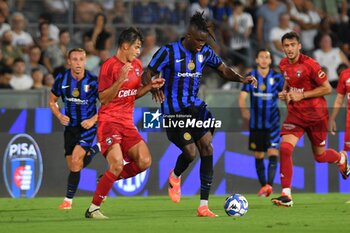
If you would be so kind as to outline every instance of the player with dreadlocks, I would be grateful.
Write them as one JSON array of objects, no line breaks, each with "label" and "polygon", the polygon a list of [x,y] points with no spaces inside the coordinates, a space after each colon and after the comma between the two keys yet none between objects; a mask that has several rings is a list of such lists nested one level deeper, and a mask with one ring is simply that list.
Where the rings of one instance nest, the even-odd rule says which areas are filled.
[{"label": "player with dreadlocks", "polygon": [[177,41],[161,47],[154,55],[143,75],[142,79],[146,84],[156,75],[160,74],[165,80],[164,86],[158,91],[153,93],[153,97],[156,101],[161,103],[161,111],[163,115],[163,119],[168,122],[172,122],[176,127],[166,127],[167,136],[169,140],[177,146],[182,152],[178,157],[174,169],[170,171],[168,191],[171,200],[176,203],[180,202],[181,194],[180,186],[181,184],[181,176],[196,156],[196,149],[198,148],[201,160],[200,163],[200,205],[197,210],[197,216],[204,217],[216,217],[217,215],[210,211],[208,207],[208,202],[209,194],[213,178],[213,154],[212,139],[214,130],[213,123],[206,127],[203,124],[200,128],[200,123],[193,126],[181,125],[181,122],[209,122],[216,121],[206,107],[206,103],[197,96],[204,66],[207,65],[217,70],[220,75],[227,80],[237,82],[250,83],[256,87],[257,81],[253,76],[243,77],[224,64],[220,57],[216,55],[212,49],[207,43],[208,36],[213,37],[209,30],[208,23],[201,13],[198,12],[191,17],[189,26],[185,37]]}]

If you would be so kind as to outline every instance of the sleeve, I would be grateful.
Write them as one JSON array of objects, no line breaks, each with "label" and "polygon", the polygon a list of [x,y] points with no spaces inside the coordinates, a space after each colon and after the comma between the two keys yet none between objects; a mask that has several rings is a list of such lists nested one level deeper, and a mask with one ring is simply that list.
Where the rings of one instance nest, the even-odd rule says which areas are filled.
[{"label": "sleeve", "polygon": [[208,52],[209,53],[207,58],[206,65],[207,65],[211,67],[216,69],[218,67],[223,63],[221,58],[217,55],[216,54],[212,49],[212,48],[208,46],[209,47]]},{"label": "sleeve", "polygon": [[278,15],[283,14],[281,13],[285,13],[287,12],[288,14],[288,9],[286,4],[280,1],[279,2],[279,6],[277,7]]},{"label": "sleeve", "polygon": [[234,19],[232,15],[228,18],[228,25],[231,27],[233,27],[233,21],[234,23],[233,19]]},{"label": "sleeve", "polygon": [[94,78],[92,89],[93,91],[93,95],[96,99],[100,98],[98,96],[98,78],[94,75],[92,75]]},{"label": "sleeve", "polygon": [[283,89],[284,83],[284,81],[285,81],[283,76],[281,75],[283,74],[279,74],[277,75],[278,81],[278,87],[277,88],[280,93]]},{"label": "sleeve", "polygon": [[243,84],[241,90],[241,91],[248,92],[249,93],[251,89],[251,85],[249,84]]},{"label": "sleeve", "polygon": [[345,95],[346,93],[345,76],[346,78],[345,74],[346,74],[343,70],[343,73],[342,71],[339,78],[339,82],[338,82],[336,90],[338,94],[340,94]]},{"label": "sleeve", "polygon": [[284,79],[284,66],[285,68],[284,63],[284,58],[282,58],[282,60],[280,62],[279,66],[281,73]]},{"label": "sleeve", "polygon": [[264,8],[265,5],[261,5],[257,10],[256,12],[256,16],[257,18],[260,17],[264,17],[264,15],[265,9],[264,11],[265,6]]},{"label": "sleeve", "polygon": [[279,33],[277,33],[278,28],[277,27],[273,27],[270,32],[270,33],[269,37],[271,42],[273,43],[273,41],[280,40]]},{"label": "sleeve", "polygon": [[90,40],[92,36],[92,30],[90,30],[86,32],[83,34],[83,39],[85,39]]},{"label": "sleeve", "polygon": [[[241,91],[248,92],[248,94],[251,90],[252,85],[250,84],[243,84],[241,90]],[[251,74],[253,73],[249,72],[244,76],[246,76],[253,75]]]},{"label": "sleeve", "polygon": [[48,46],[50,47],[46,47],[48,48],[46,49],[41,53],[43,53],[43,57],[50,59],[51,57],[52,50],[52,46]]},{"label": "sleeve", "polygon": [[160,73],[163,69],[169,62],[169,54],[165,46],[162,46],[153,56],[148,66],[149,69],[156,73]]},{"label": "sleeve", "polygon": [[320,55],[319,57],[320,52],[319,54],[320,50],[318,49],[314,51],[312,55],[313,57],[316,61],[319,60],[319,59]]},{"label": "sleeve", "polygon": [[248,23],[247,27],[250,28],[251,26],[251,28],[254,26],[254,22],[251,14],[247,13],[246,12],[247,16],[247,25]]},{"label": "sleeve", "polygon": [[[137,65],[138,63],[138,70],[137,75],[139,76],[140,80],[142,80],[142,74],[143,72],[142,63],[139,59]],[[140,88],[142,86],[142,82],[140,81],[139,86]]]},{"label": "sleeve", "polygon": [[35,43],[34,42],[32,36],[28,33],[27,34],[27,40],[29,44]]},{"label": "sleeve", "polygon": [[319,63],[314,60],[310,60],[312,61],[309,67],[310,67],[311,71],[310,69],[311,74],[311,78],[317,85],[321,85],[323,82],[327,81],[327,77],[326,73],[322,70],[320,65],[319,64]]},{"label": "sleeve", "polygon": [[61,87],[63,76],[64,73],[59,73],[56,77],[53,85],[51,91],[55,96],[60,97],[62,93],[61,91]]},{"label": "sleeve", "polygon": [[113,83],[113,79],[112,68],[110,63],[105,63],[103,64],[102,64],[98,78],[98,92],[102,92],[106,89],[110,87]]}]

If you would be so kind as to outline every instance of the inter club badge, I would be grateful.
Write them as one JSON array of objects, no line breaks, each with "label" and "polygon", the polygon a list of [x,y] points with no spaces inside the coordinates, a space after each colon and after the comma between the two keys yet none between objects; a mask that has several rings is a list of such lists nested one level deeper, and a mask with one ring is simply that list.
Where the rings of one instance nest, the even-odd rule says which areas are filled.
[{"label": "inter club badge", "polygon": [[192,59],[191,61],[190,59],[190,63],[189,61],[187,68],[188,66],[188,69],[192,71],[193,70],[195,69],[195,64]]},{"label": "inter club badge", "polygon": [[74,97],[78,97],[80,94],[79,90],[77,89],[79,88],[74,88],[74,90],[72,92],[72,96]]},{"label": "inter club badge", "polygon": [[263,83],[262,83],[259,88],[261,91],[265,91],[266,89],[266,85]]}]

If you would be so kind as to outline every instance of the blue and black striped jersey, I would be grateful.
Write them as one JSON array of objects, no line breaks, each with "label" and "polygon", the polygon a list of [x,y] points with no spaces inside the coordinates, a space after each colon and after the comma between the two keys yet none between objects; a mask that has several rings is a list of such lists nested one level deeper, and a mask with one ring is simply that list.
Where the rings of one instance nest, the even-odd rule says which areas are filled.
[{"label": "blue and black striped jersey", "polygon": [[251,84],[244,84],[242,87],[242,91],[250,93],[250,129],[272,129],[279,125],[280,118],[278,104],[278,92],[282,91],[284,82],[283,76],[271,69],[266,77],[261,76],[256,68],[253,71],[247,74],[256,77],[258,84],[258,88],[254,88]]},{"label": "blue and black striped jersey", "polygon": [[182,44],[183,38],[177,41],[161,47],[154,55],[148,66],[149,69],[156,73],[161,73],[161,76],[166,80],[163,89],[165,99],[161,107],[162,113],[169,114],[178,112],[192,105],[197,106],[201,105],[204,102],[197,97],[200,84],[200,80],[202,76],[202,72],[205,65],[215,68],[222,64],[221,58],[217,56],[210,46],[208,45],[203,46],[199,52],[194,53],[185,49]]},{"label": "blue and black striped jersey", "polygon": [[79,81],[74,78],[71,73],[70,69],[57,75],[53,86],[51,91],[56,97],[61,97],[64,103],[65,113],[70,119],[69,126],[75,126],[79,125],[82,121],[90,118],[94,116],[97,112],[96,101],[97,103],[98,94],[97,77],[93,74],[86,70],[85,71],[84,78]]}]

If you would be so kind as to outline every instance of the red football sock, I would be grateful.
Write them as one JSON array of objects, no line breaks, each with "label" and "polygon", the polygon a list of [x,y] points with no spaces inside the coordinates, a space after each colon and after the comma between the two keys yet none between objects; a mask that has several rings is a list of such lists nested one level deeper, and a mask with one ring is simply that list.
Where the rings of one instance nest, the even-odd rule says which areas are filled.
[{"label": "red football sock", "polygon": [[108,170],[108,172],[107,170],[99,181],[95,192],[93,198],[92,203],[97,206],[100,206],[102,201],[103,200],[105,196],[107,196],[114,183],[117,179],[117,177],[112,173]]},{"label": "red football sock", "polygon": [[131,162],[125,165],[124,164],[123,170],[120,175],[119,174],[118,180],[121,179],[126,179],[135,176],[140,173],[142,172],[139,167],[138,167],[134,161],[131,161]]},{"label": "red football sock", "polygon": [[293,167],[292,154],[294,149],[293,145],[287,142],[282,142],[280,146],[280,168],[281,180],[281,184],[282,188],[290,188],[291,186],[293,171]]},{"label": "red football sock", "polygon": [[323,154],[317,155],[314,154],[314,157],[317,162],[326,163],[324,162],[332,163],[336,163],[340,161],[341,157],[341,156],[338,152],[333,149],[327,149]]}]

